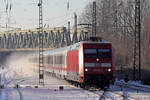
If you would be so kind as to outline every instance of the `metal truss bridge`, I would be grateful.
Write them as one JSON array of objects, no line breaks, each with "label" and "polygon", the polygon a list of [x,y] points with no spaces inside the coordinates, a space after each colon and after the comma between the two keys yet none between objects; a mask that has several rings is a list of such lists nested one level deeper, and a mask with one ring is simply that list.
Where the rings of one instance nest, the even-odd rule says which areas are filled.
[{"label": "metal truss bridge", "polygon": [[[25,50],[38,50],[39,44],[39,38],[40,34],[37,28],[32,30],[25,30],[4,32],[0,34],[0,51],[8,51]],[[79,41],[80,41],[88,39],[89,35],[87,30],[83,29],[78,29],[78,31],[77,32],[73,30],[67,30],[67,28],[65,27],[58,27],[60,28],[56,28],[50,29],[51,28],[43,29],[43,35],[42,33],[43,39],[43,49],[51,49],[55,48],[64,47],[70,45]]]}]

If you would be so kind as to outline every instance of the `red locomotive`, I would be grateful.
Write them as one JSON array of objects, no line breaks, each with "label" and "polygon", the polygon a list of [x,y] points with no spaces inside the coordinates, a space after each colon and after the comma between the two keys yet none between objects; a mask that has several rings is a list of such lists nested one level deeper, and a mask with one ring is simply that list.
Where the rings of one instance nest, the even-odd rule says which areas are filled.
[{"label": "red locomotive", "polygon": [[98,41],[93,41],[89,40],[91,41],[83,41],[67,47],[63,48],[59,48],[57,49],[44,51],[44,62],[45,70],[50,73],[58,77],[68,80],[77,84],[81,86],[83,86],[87,84],[94,84],[102,86],[109,86],[110,81],[114,81],[115,75],[115,71],[113,55],[113,51],[111,43],[102,40]]}]

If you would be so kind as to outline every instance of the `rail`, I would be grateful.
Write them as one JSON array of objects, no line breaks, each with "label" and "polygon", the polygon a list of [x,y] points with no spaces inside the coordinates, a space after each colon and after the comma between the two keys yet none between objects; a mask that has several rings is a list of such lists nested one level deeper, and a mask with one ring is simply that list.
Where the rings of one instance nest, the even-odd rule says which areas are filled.
[{"label": "rail", "polygon": [[128,96],[123,93],[118,93],[114,91],[110,90],[107,90],[107,92],[110,92],[119,96],[123,97],[123,99],[128,99],[137,100],[139,99],[133,98],[135,97]]},{"label": "rail", "polygon": [[[6,78],[6,75],[5,74],[9,73],[9,70],[8,71],[4,70],[0,72],[0,78],[2,73],[3,74],[3,80],[4,81],[3,84],[2,83],[0,84],[1,85],[1,88],[5,88],[5,86],[8,87],[9,84],[13,83],[13,85],[15,86],[15,88],[19,96],[19,100],[23,100],[23,96],[20,90],[19,89],[18,83],[21,83],[21,82],[25,81],[25,78],[21,79],[20,78],[12,78],[12,79]],[[14,83],[14,82],[16,82]],[[4,85],[5,85],[5,86]]]},{"label": "rail", "polygon": [[111,94],[109,95],[114,94],[118,96],[123,98],[123,100],[125,99],[138,100],[138,99],[130,96],[123,93],[119,93],[113,90],[107,89],[102,90],[97,88],[91,90],[90,88],[88,91],[92,92],[97,95],[100,96],[99,100],[107,99],[111,100],[115,100],[113,99],[117,97],[111,97],[106,94]]},{"label": "rail", "polygon": [[130,83],[127,83],[118,81],[114,83],[116,84],[114,85],[120,86],[122,91],[123,88],[128,88],[137,90],[137,92],[142,91],[146,92],[150,92],[150,86],[139,85]]}]

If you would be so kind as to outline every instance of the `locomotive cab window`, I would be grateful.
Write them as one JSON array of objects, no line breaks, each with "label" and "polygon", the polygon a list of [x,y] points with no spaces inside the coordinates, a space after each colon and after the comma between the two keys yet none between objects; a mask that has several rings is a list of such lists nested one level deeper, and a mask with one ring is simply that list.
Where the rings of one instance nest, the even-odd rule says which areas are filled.
[{"label": "locomotive cab window", "polygon": [[84,57],[87,58],[111,58],[111,50],[109,49],[84,49]]},{"label": "locomotive cab window", "polygon": [[97,51],[98,55],[97,53],[98,58],[111,58],[111,50],[109,49],[98,49]]},{"label": "locomotive cab window", "polygon": [[85,49],[84,52],[84,56],[87,58],[96,58],[97,56],[97,50],[95,49]]}]

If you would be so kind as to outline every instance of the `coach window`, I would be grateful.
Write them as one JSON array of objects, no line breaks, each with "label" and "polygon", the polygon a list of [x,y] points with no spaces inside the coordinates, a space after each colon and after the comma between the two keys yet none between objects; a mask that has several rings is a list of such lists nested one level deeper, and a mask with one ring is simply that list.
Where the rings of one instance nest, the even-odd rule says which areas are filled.
[{"label": "coach window", "polygon": [[54,56],[50,55],[50,64],[53,64],[53,57]]},{"label": "coach window", "polygon": [[47,58],[49,66],[51,63],[52,65],[52,60],[53,60],[51,56],[48,56],[48,60]]},{"label": "coach window", "polygon": [[56,67],[57,61],[56,63],[57,59],[55,54],[54,57],[54,64]]},{"label": "coach window", "polygon": [[62,65],[62,55],[59,55],[58,58],[58,62],[60,68]]},{"label": "coach window", "polygon": [[46,61],[47,57],[46,55],[44,58],[43,56],[43,60],[44,64],[47,64],[47,59]]},{"label": "coach window", "polygon": [[65,55],[63,53],[62,58],[62,67],[65,67]]}]

